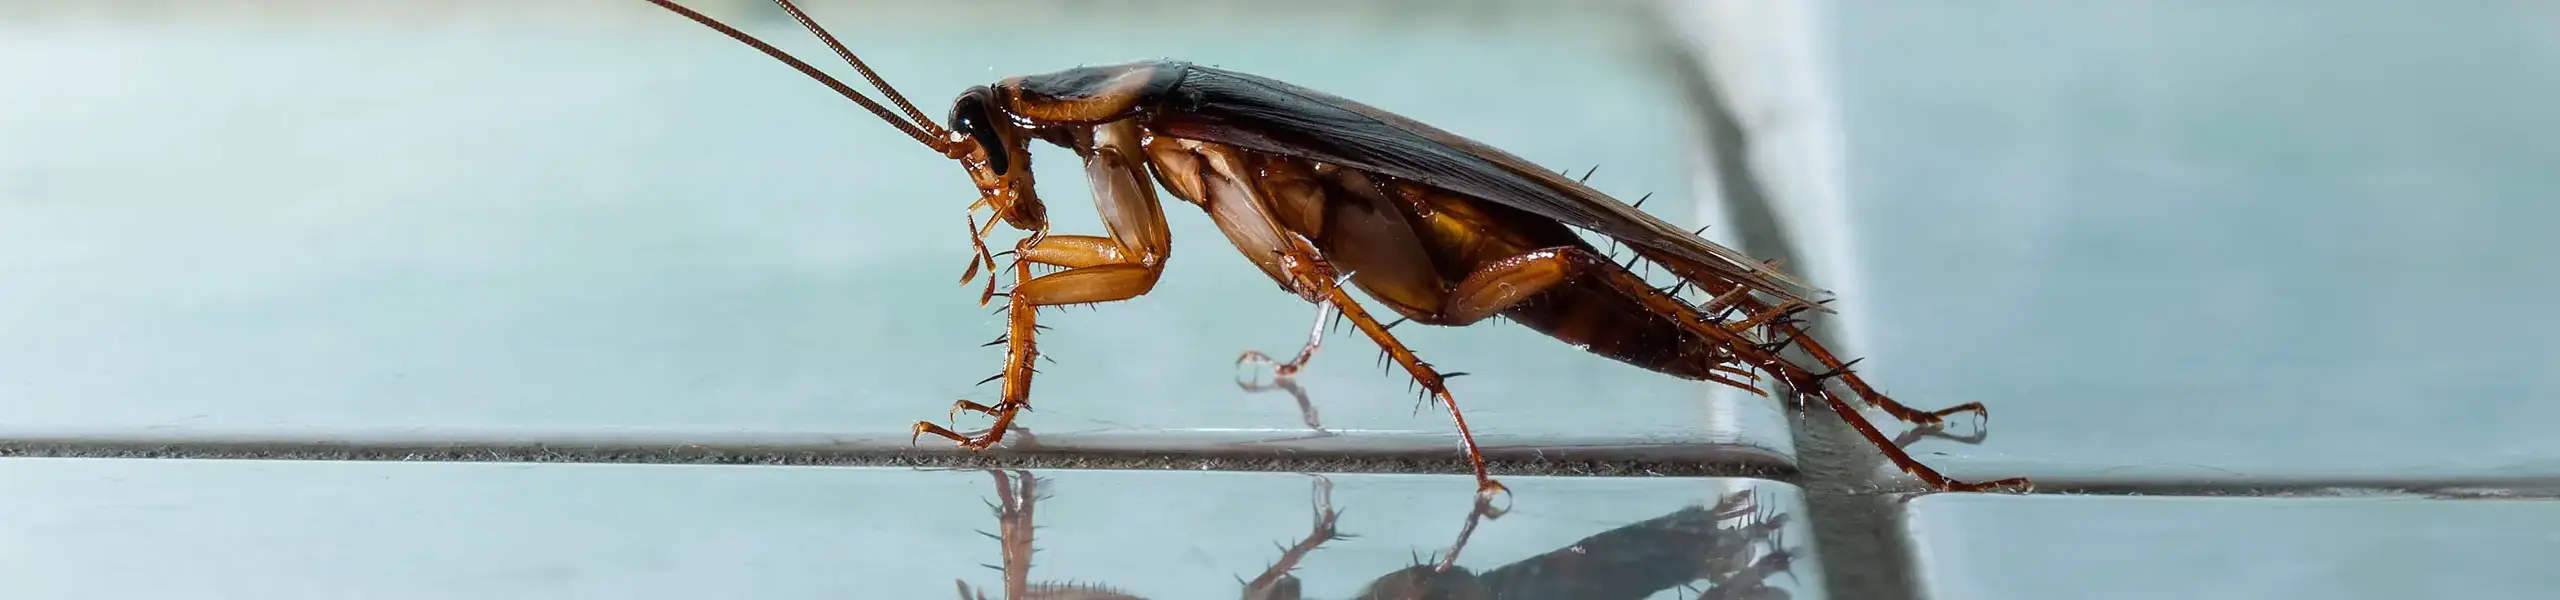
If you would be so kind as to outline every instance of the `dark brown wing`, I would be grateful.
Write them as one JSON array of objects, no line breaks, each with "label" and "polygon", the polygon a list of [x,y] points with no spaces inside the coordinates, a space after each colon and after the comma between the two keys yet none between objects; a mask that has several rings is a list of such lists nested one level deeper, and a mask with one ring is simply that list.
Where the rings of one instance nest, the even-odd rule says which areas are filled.
[{"label": "dark brown wing", "polygon": [[1182,79],[1158,93],[1151,125],[1161,135],[1227,144],[1257,151],[1321,161],[1414,181],[1516,208],[1688,261],[1761,292],[1810,304],[1807,294],[1821,291],[1736,250],[1705,240],[1575,181],[1496,148],[1366,104],[1264,77],[1197,65],[1182,65]]}]

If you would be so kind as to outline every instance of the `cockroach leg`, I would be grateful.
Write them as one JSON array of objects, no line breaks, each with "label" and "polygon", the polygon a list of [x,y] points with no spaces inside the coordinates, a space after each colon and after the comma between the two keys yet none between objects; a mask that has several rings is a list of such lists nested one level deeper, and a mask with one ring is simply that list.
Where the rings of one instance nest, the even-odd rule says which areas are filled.
[{"label": "cockroach leg", "polygon": [[[1119,301],[1142,295],[1154,287],[1162,264],[1146,265],[1114,262],[1118,250],[1106,237],[1055,235],[1036,240],[1028,239],[1016,249],[1015,269],[1018,282],[1008,295],[1009,329],[1006,339],[1009,349],[1004,375],[1003,400],[993,407],[965,400],[956,402],[953,409],[989,414],[997,418],[993,429],[975,439],[927,422],[916,423],[916,434],[933,434],[953,440],[970,449],[985,449],[1000,441],[1019,410],[1026,408],[1036,355],[1036,311],[1039,307]],[[1032,278],[1025,262],[1069,267],[1067,270]]]},{"label": "cockroach leg", "polygon": [[[1868,404],[1878,407],[1895,418],[1917,425],[1932,425],[1940,423],[1948,416],[1968,412],[1976,413],[1978,421],[1988,421],[1988,407],[1980,402],[1970,402],[1933,411],[1923,411],[1900,403],[1873,388],[1833,354],[1810,338],[1803,337],[1804,333],[1797,325],[1781,321],[1772,328],[1779,334],[1800,339],[1799,345],[1809,356],[1836,372],[1838,378]],[[1977,429],[1984,424],[1977,422]]]},{"label": "cockroach leg", "polygon": [[[1796,322],[1781,316],[1764,325],[1774,340],[1765,344],[1754,344],[1753,348],[1764,354],[1774,354],[1789,345],[1799,346],[1813,359],[1831,371],[1865,403],[1880,408],[1890,415],[1907,423],[1925,425],[1940,423],[1948,416],[1968,412],[1976,413],[1978,421],[1988,421],[1987,406],[1979,402],[1970,402],[1933,411],[1923,411],[1900,403],[1873,388],[1842,361],[1813,339]],[[1738,307],[1755,315],[1769,310],[1766,304],[1750,296],[1750,289],[1719,277],[1713,270],[1688,264],[1661,253],[1639,248],[1635,251],[1642,257],[1670,268],[1684,279],[1717,296],[1703,306],[1703,313],[1711,316]]]},{"label": "cockroach leg", "polygon": [[[1136,125],[1125,121],[1097,126],[1077,134],[1077,142],[1108,236],[1050,235],[1046,220],[1034,225],[1031,235],[1018,242],[1013,253],[1017,280],[1008,297],[1008,353],[1003,376],[1002,400],[993,407],[965,400],[954,402],[954,412],[963,410],[993,415],[996,423],[980,437],[965,436],[929,422],[917,422],[914,436],[932,434],[958,442],[964,448],[978,451],[1000,442],[1018,412],[1026,409],[1036,357],[1036,312],[1039,307],[1115,302],[1146,294],[1156,285],[1170,250],[1170,232],[1145,173],[1146,165],[1131,158],[1140,155]],[[1028,264],[1059,266],[1067,269],[1033,278]]]},{"label": "cockroach leg", "polygon": [[[1980,484],[1952,480],[1915,460],[1879,432],[1874,425],[1834,393],[1823,387],[1821,378],[1759,349],[1752,341],[1716,323],[1698,309],[1649,285],[1646,281],[1585,248],[1559,247],[1537,250],[1492,263],[1463,280],[1451,294],[1449,312],[1454,315],[1490,315],[1533,296],[1535,292],[1571,277],[1594,276],[1663,317],[1702,337],[1718,342],[1734,357],[1777,375],[1799,394],[1817,395],[1901,470],[1911,474],[1937,490],[1980,491],[1998,488],[2026,489],[2029,484],[2024,478],[2011,478]],[[1808,338],[1802,344],[1809,349],[1815,346]]]},{"label": "cockroach leg", "polygon": [[1238,365],[1249,363],[1274,365],[1274,384],[1290,379],[1308,363],[1321,346],[1327,322],[1333,315],[1333,308],[1329,298],[1316,302],[1316,317],[1310,331],[1308,340],[1292,361],[1277,364],[1271,357],[1257,350],[1247,350],[1237,360]]},{"label": "cockroach leg", "polygon": [[[1033,372],[1032,365],[1037,353],[1035,342],[1037,304],[1025,301],[1019,292],[1035,281],[1018,258],[1014,269],[1018,281],[1008,303],[1008,331],[1005,337],[1008,349],[1003,378],[1002,401],[992,407],[965,400],[956,401],[953,411],[967,410],[995,415],[995,421],[985,433],[974,437],[961,434],[940,425],[921,421],[914,424],[912,440],[928,433],[949,439],[970,450],[982,450],[1002,441],[1019,411],[1027,406],[1027,398]],[[1067,271],[1046,276],[1055,277],[1075,272]]]},{"label": "cockroach leg", "polygon": [[1287,237],[1294,247],[1281,262],[1291,273],[1300,293],[1331,304],[1348,320],[1379,344],[1392,360],[1403,366],[1413,378],[1449,412],[1461,437],[1464,449],[1479,484],[1479,500],[1489,500],[1496,492],[1508,493],[1507,488],[1490,477],[1484,459],[1460,408],[1444,382],[1447,377],[1430,366],[1387,331],[1385,327],[1348,294],[1348,290],[1324,262],[1312,244],[1302,237],[1292,234]]}]

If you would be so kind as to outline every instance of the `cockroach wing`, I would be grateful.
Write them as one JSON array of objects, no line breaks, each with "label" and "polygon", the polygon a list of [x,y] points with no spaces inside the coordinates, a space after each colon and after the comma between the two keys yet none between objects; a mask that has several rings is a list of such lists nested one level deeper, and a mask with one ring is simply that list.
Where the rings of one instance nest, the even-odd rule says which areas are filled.
[{"label": "cockroach wing", "polygon": [[1811,305],[1805,292],[1819,292],[1804,282],[1740,252],[1703,239],[1575,181],[1496,148],[1387,111],[1319,91],[1260,76],[1191,64],[1167,64],[1159,68],[1180,69],[1179,81],[1158,91],[1149,121],[1160,135],[1227,144],[1252,150],[1319,161],[1421,183],[1516,208],[1689,261],[1756,290]]}]

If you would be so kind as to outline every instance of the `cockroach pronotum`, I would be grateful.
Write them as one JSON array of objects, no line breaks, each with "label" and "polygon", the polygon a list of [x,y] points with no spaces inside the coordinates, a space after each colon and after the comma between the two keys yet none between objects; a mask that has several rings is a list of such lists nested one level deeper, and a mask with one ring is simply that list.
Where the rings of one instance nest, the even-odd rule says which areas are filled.
[{"label": "cockroach pronotum", "polygon": [[[1028,234],[1009,252],[1016,281],[1009,291],[1001,399],[993,407],[961,399],[952,409],[992,415],[993,427],[973,437],[924,421],[913,427],[978,451],[999,442],[1029,399],[1039,308],[1124,301],[1152,290],[1170,252],[1170,232],[1155,188],[1201,209],[1242,253],[1284,289],[1317,306],[1318,330],[1294,358],[1274,365],[1275,377],[1289,377],[1311,359],[1333,310],[1378,344],[1453,420],[1483,496],[1500,492],[1445,381],[1459,373],[1441,373],[1400,342],[1349,290],[1352,286],[1409,322],[1462,327],[1497,315],[1602,356],[1668,375],[1725,385],[1768,397],[1755,383],[1769,373],[1799,398],[1817,396],[1892,462],[1938,491],[2029,490],[2024,477],[1977,483],[1952,480],[1913,460],[1827,384],[1836,380],[1861,400],[1911,424],[1931,425],[1964,411],[1988,418],[1980,402],[1933,411],[1916,410],[1877,392],[1803,330],[1797,314],[1829,310],[1800,279],[1505,151],[1363,103],[1269,78],[1179,61],[1145,61],[1010,77],[962,91],[939,126],[788,0],[774,2],[850,64],[900,109],[893,111],[818,69],[748,34],[669,0],[648,0],[769,54],[852,100],[923,145],[961,164],[981,195],[966,211],[976,252],[961,279],[964,286],[984,267],[990,276],[980,304],[994,299],[998,264],[983,240],[1000,221]],[[1070,149],[1082,160],[1106,235],[1052,235],[1028,160],[1033,139]],[[1606,236],[1682,280],[1670,289],[1655,288],[1579,235],[1578,228]],[[1819,365],[1820,372],[1779,356],[1792,345]],[[1033,278],[1028,264],[1064,269]],[[995,213],[982,227],[974,215],[980,207]],[[1692,287],[1703,302],[1682,297]]]}]

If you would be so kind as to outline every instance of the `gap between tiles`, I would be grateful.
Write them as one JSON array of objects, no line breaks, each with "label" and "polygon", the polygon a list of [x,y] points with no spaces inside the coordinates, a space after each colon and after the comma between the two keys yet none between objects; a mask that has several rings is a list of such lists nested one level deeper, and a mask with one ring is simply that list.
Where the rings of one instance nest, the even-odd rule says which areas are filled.
[{"label": "gap between tiles", "polygon": [[[289,460],[383,462],[499,462],[524,463],[894,467],[936,468],[1368,473],[1469,476],[1468,464],[1459,456],[1304,454],[1263,455],[1191,453],[1085,451],[963,453],[939,451],[906,452],[700,444],[675,445],[407,444],[171,442],[90,441],[73,443],[0,441],[0,458],[91,458],[197,460]],[[2276,482],[2124,482],[2041,478],[2033,496],[2268,497],[2418,497],[2461,500],[2560,499],[2560,480],[2524,478],[2495,480],[2311,480]],[[1763,465],[1673,460],[1534,458],[1487,458],[1495,476],[1638,477],[1747,477],[1801,486],[1826,484],[1823,494],[1874,502],[1880,507],[1927,494],[1910,481],[1880,483],[1853,475],[1860,463],[1872,467],[1880,460],[1853,456],[1866,450],[1861,439],[1842,438],[1850,447],[1832,449],[1830,460],[1849,463],[1850,469],[1825,468],[1819,477]],[[1840,428],[1835,418],[1820,424],[1809,419],[1807,427]],[[1806,439],[1825,437],[1815,430]]]},{"label": "gap between tiles", "polygon": [[[1166,470],[1264,472],[1381,473],[1467,475],[1473,471],[1454,448],[1442,456],[1395,455],[1187,453],[1086,451],[964,453],[955,451],[878,451],[734,445],[606,445],[450,444],[445,445],[222,443],[218,442],[134,443],[90,441],[75,443],[0,442],[0,457],[425,462],[486,462],[846,466],[948,468]],[[1487,458],[1493,476],[1690,477],[1745,477],[1792,483],[1793,473],[1767,466],[1687,461]]]}]

